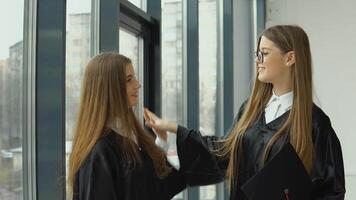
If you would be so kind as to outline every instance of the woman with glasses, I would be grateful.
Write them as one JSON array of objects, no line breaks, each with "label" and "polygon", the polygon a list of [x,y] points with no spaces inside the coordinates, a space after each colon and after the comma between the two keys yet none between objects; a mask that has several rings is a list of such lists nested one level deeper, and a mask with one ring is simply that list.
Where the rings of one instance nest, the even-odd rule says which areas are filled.
[{"label": "woman with glasses", "polygon": [[184,188],[186,184],[181,173],[172,168],[166,161],[164,152],[155,145],[153,136],[144,130],[135,116],[132,108],[137,105],[139,90],[141,86],[137,79],[130,59],[117,53],[103,53],[93,58],[88,64],[85,70],[81,98],[72,151],[69,162],[69,173],[68,180],[73,196],[73,200],[141,200],[145,199],[166,200],[170,199]]},{"label": "woman with glasses", "polygon": [[304,30],[297,26],[280,25],[268,28],[261,35],[258,41],[258,48],[256,54],[256,67],[257,71],[252,92],[248,100],[242,105],[230,130],[225,138],[221,138],[202,136],[198,130],[191,130],[168,121],[161,119],[149,111],[145,110],[146,125],[152,128],[162,141],[167,137],[167,131],[177,134],[177,149],[181,170],[185,172],[188,184],[201,185],[215,183],[227,178],[227,183],[230,188],[230,200],[243,200],[247,198],[240,188],[278,153],[281,147],[289,143],[293,146],[301,161],[312,180],[312,199],[331,199],[335,200],[344,199],[345,189],[343,161],[340,143],[331,125],[329,117],[313,102],[312,87],[312,61],[308,37]]}]

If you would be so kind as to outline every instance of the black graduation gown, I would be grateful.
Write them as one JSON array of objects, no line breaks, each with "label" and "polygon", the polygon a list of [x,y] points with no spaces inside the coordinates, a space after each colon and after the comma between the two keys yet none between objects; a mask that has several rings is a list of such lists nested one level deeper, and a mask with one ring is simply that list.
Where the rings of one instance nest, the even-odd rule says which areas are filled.
[{"label": "black graduation gown", "polygon": [[110,131],[99,139],[88,156],[86,160],[77,173],[74,185],[73,196],[73,200],[166,200],[170,199],[186,187],[185,181],[181,173],[173,169],[171,173],[164,179],[160,179],[156,174],[153,163],[151,159],[143,148],[139,151],[142,161],[142,165],[137,165],[133,168],[129,169],[127,160],[120,156],[120,140],[129,140],[111,131]]},{"label": "black graduation gown", "polygon": [[[344,171],[342,153],[340,143],[332,127],[328,116],[318,107],[314,104],[312,116],[312,137],[316,156],[312,173],[311,178],[313,186],[313,199],[338,200],[344,199],[345,190]],[[213,141],[221,139],[213,136],[202,136],[199,131],[194,130],[190,130],[178,125],[177,138],[177,148],[178,156],[180,161],[181,169],[185,174],[188,185],[205,185],[215,183],[222,181],[225,177],[228,160],[213,155],[211,149],[217,149],[219,145]],[[237,173],[237,181],[232,184],[230,195],[230,200],[245,200],[246,198],[241,190],[241,186],[250,178],[254,175],[263,167],[262,162],[264,150],[266,145],[273,135],[288,117],[289,111],[266,125],[264,112],[254,125],[247,129],[242,142],[243,150],[241,154],[239,167]],[[277,154],[280,149],[287,140],[286,138],[282,138],[275,143],[272,148],[267,161]],[[234,121],[235,124],[242,115],[244,105],[242,106]]]}]

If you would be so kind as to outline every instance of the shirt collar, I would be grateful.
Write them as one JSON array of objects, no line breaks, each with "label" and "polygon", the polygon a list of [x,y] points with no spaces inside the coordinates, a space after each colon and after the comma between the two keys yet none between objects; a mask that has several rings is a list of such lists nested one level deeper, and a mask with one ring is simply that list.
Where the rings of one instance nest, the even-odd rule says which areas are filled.
[{"label": "shirt collar", "polygon": [[272,95],[266,107],[268,107],[271,103],[275,102],[281,104],[283,109],[288,109],[292,106],[293,100],[293,91],[288,92],[280,96],[277,96],[273,91]]},{"label": "shirt collar", "polygon": [[129,134],[131,135],[123,134],[125,133],[122,126],[121,120],[118,118],[116,118],[116,119],[112,121],[113,122],[107,124],[107,128],[108,127],[114,131],[115,132],[124,137],[129,138],[135,142],[137,145],[137,140],[134,134]]}]

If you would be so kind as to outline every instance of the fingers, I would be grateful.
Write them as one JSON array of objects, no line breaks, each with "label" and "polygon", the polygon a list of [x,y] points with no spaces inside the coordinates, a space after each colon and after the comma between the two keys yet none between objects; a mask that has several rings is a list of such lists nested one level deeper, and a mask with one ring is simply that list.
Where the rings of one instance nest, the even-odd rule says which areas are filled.
[{"label": "fingers", "polygon": [[145,112],[150,115],[153,114],[149,109],[145,108],[144,107]]},{"label": "fingers", "polygon": [[159,132],[156,128],[152,128],[152,129],[155,134],[156,135],[162,137],[162,133]]},{"label": "fingers", "polygon": [[154,127],[154,119],[153,121],[149,113],[148,114],[148,110],[145,108],[144,110],[144,114],[145,124],[147,127],[152,128]]},{"label": "fingers", "polygon": [[168,135],[166,131],[163,131],[154,127],[152,127],[152,129],[155,135],[159,137],[165,141],[167,141]]},{"label": "fingers", "polygon": [[154,124],[150,121],[146,121],[145,124],[147,127],[152,128],[154,127]]},{"label": "fingers", "polygon": [[146,121],[150,121],[150,117],[146,108],[144,110],[144,118]]},{"label": "fingers", "polygon": [[158,117],[152,112],[146,108],[145,107],[144,111],[147,115],[147,117],[148,115],[150,119],[158,119]]},{"label": "fingers", "polygon": [[144,118],[145,120],[150,122],[154,122],[154,119],[153,119],[151,114],[149,110],[148,112],[148,109],[144,109]]}]

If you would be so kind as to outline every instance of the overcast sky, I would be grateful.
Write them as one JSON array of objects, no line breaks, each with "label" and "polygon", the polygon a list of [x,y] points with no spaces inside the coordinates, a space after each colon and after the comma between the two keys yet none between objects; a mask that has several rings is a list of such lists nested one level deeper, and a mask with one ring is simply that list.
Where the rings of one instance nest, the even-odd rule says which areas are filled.
[{"label": "overcast sky", "polygon": [[[24,5],[24,0],[0,0],[0,25],[1,29],[0,36],[0,59],[4,59],[8,58],[9,52],[9,47],[23,39]],[[67,14],[78,13],[84,13],[90,12],[91,6],[91,0],[67,0]]]}]

